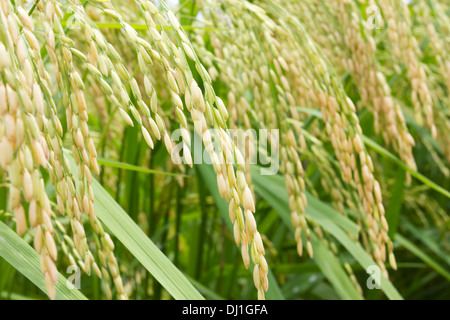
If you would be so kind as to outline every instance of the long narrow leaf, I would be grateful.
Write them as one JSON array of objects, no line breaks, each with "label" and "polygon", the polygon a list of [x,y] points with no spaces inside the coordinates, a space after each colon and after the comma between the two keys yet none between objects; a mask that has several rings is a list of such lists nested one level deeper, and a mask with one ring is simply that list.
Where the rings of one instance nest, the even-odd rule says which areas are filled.
[{"label": "long narrow leaf", "polygon": [[[135,257],[175,299],[184,300],[193,299],[203,299],[203,297],[177,268],[145,234],[139,227],[127,214],[121,207],[96,180],[93,180],[92,186],[96,197],[94,204],[97,216],[101,221],[111,232]],[[75,162],[70,158],[72,170],[76,170]]]},{"label": "long narrow leaf", "polygon": [[138,172],[146,174],[153,174],[171,176],[175,177],[179,176],[183,177],[187,177],[187,175],[183,174],[168,172],[157,170],[150,169],[130,164],[122,162],[115,161],[101,158],[97,158],[98,164],[102,165],[121,169]]},{"label": "long narrow leaf", "polygon": [[[347,219],[341,215],[332,208],[324,203],[318,208],[316,207],[317,203],[310,200],[305,213],[337,239],[348,251],[365,270],[370,266],[376,264],[373,260],[358,243],[355,243],[337,223],[335,219],[340,215],[339,219]],[[270,185],[272,190],[273,184],[278,184],[281,189],[284,185],[279,180],[271,176],[261,176],[257,174],[258,170],[253,170],[253,180],[255,185],[256,191],[262,193],[266,199],[271,197],[266,196],[269,191],[264,186]],[[287,194],[285,192],[272,195],[272,199],[278,198],[277,203],[271,203],[274,207],[281,208],[279,212],[282,219],[291,230],[293,230],[291,226]],[[403,299],[389,280],[381,275],[381,288],[390,299]],[[323,216],[320,220],[314,218],[318,211],[322,211]],[[309,195],[308,199],[312,199],[312,195]],[[335,288],[339,286],[336,282]]]},{"label": "long narrow leaf", "polygon": [[[312,236],[312,244],[314,252],[314,260],[322,272],[331,283],[338,294],[343,299],[360,299],[362,298],[353,285],[342,267],[334,256],[318,239],[313,233]],[[259,194],[279,213],[283,221],[293,233],[293,228],[290,219],[289,210],[286,193],[283,189],[284,187],[281,181],[275,176],[260,176],[256,170],[252,170],[252,176],[256,191]],[[322,223],[327,224],[327,219],[319,216]]]},{"label": "long narrow leaf", "polygon": [[402,227],[407,230],[418,240],[421,242],[429,249],[438,256],[450,266],[450,256],[447,251],[432,238],[429,233],[423,231],[418,229],[409,221],[405,219],[401,219]]},{"label": "long narrow leaf", "polygon": [[333,286],[337,293],[342,299],[350,300],[361,300],[362,296],[358,292],[340,264],[338,260],[329,249],[325,247],[325,246],[313,232],[311,235],[311,243],[314,251],[314,255],[313,259],[317,264],[325,276]]},{"label": "long narrow leaf", "polygon": [[397,231],[397,228],[401,213],[402,205],[404,197],[405,181],[406,176],[405,174],[405,170],[399,170],[396,176],[396,181],[389,199],[389,204],[386,210],[386,218],[389,226],[389,230],[388,234],[391,239],[394,239]]},{"label": "long narrow leaf", "polygon": [[[432,189],[440,193],[450,199],[450,192],[442,187],[438,185],[423,175],[415,171],[410,168],[402,161],[394,155],[387,150],[371,139],[363,135],[363,142],[369,147],[387,159],[398,165],[400,167],[408,172],[414,177]],[[297,109],[302,112],[309,114],[314,117],[321,118],[321,113],[317,110],[304,108],[299,106]]]},{"label": "long narrow leaf", "polygon": [[432,258],[424,252],[418,247],[413,243],[399,234],[396,237],[396,241],[402,246],[408,250],[419,258],[432,268],[434,270],[445,278],[449,281],[450,281],[450,275],[449,271],[448,271]]},{"label": "long narrow leaf", "polygon": [[[2,222],[0,222],[0,256],[4,259],[45,293],[46,291],[45,281],[41,271],[40,262],[40,257],[36,251],[24,240],[9,228]],[[56,291],[55,299],[60,300],[86,300],[86,298],[80,291],[75,288],[71,289],[67,286],[67,281],[63,275],[59,273],[58,280],[55,287]]]},{"label": "long narrow leaf", "polygon": [[[264,199],[268,200],[270,199],[269,203],[271,203],[278,212],[287,212],[289,207],[286,201],[287,197],[283,177],[277,175],[271,176],[263,176],[259,174],[258,167],[254,166],[252,169],[252,176],[260,191],[261,190],[265,190],[264,195]],[[310,210],[309,213],[314,220],[319,220],[323,224],[329,224],[330,217],[322,213],[328,210],[329,206],[323,203],[307,192],[307,198]],[[354,236],[357,236],[360,228],[353,222],[339,214],[332,216],[332,222],[340,227]],[[286,217],[289,227],[292,227],[290,223],[290,216]]]},{"label": "long narrow leaf", "polygon": [[187,300],[188,299],[204,299],[194,287],[173,264],[147,236],[104,189],[97,181],[93,181],[93,187],[96,197],[95,206],[96,214],[102,222],[112,233],[118,240],[122,242],[125,246],[135,257],[175,299]]},{"label": "long narrow leaf", "polygon": [[[226,222],[228,228],[231,233],[233,232],[233,227],[230,221],[228,214],[228,207],[225,200],[221,198],[218,191],[217,184],[214,171],[213,171],[212,167],[205,164],[199,164],[198,167],[203,179],[214,199],[221,213],[223,218]],[[271,270],[269,270],[268,279],[270,284],[268,290],[266,294],[266,298],[272,300],[285,300],[281,290],[278,285],[276,279]]]}]

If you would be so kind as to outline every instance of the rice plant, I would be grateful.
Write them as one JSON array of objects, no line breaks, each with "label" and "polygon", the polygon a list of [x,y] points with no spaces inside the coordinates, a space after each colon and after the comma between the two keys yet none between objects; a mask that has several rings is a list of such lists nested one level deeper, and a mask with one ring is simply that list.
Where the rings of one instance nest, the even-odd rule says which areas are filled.
[{"label": "rice plant", "polygon": [[450,299],[450,246],[449,242],[450,178],[450,5],[449,1],[345,0],[182,0],[176,1],[118,0],[0,0],[0,297],[4,299],[440,299]]}]

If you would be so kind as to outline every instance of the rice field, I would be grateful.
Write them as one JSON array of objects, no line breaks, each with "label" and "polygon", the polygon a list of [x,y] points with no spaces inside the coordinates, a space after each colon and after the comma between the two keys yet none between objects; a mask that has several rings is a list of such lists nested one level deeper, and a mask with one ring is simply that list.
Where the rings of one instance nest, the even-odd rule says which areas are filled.
[{"label": "rice field", "polygon": [[450,299],[450,1],[402,0],[181,0],[177,1],[127,0],[0,0],[0,299],[185,300],[323,300]]}]

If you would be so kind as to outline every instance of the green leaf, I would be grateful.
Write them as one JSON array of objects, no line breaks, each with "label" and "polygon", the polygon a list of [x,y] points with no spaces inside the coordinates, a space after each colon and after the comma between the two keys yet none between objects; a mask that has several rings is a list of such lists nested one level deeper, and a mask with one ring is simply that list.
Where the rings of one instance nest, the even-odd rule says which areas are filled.
[{"label": "green leaf", "polygon": [[333,286],[337,293],[342,299],[350,300],[361,300],[362,296],[358,292],[338,260],[328,248],[326,248],[315,234],[311,232],[311,242],[314,253],[313,259],[317,264],[325,276]]},{"label": "green leaf", "polygon": [[186,275],[185,275],[188,280],[201,292],[207,297],[214,300],[224,300],[224,298],[218,294],[208,288],[196,280]]},{"label": "green leaf", "polygon": [[400,217],[402,205],[404,197],[405,178],[406,178],[405,170],[400,169],[398,172],[396,177],[396,181],[389,199],[389,203],[386,210],[386,219],[388,223],[389,227],[388,233],[390,238],[394,240],[397,230],[398,222]]},{"label": "green leaf", "polygon": [[[283,177],[278,175],[268,176],[263,176],[259,174],[259,170],[257,166],[251,167],[252,173],[252,178],[256,186],[258,187],[261,194],[278,212],[290,212],[289,209],[288,200]],[[329,225],[330,221],[330,217],[324,214],[330,207],[306,192],[308,202],[309,214],[313,219],[320,222],[325,225]],[[360,228],[353,222],[340,214],[338,214],[332,217],[332,222],[340,227],[354,236],[357,236]],[[282,216],[282,217],[289,228],[293,231],[289,214]]]},{"label": "green leaf", "polygon": [[397,242],[402,246],[418,257],[434,270],[445,278],[449,281],[450,281],[450,274],[448,271],[432,258],[429,256],[413,243],[399,234],[397,234],[396,239]]},{"label": "green leaf", "polygon": [[[215,201],[215,202],[221,213],[224,221],[226,222],[228,229],[231,234],[233,233],[233,226],[229,218],[227,202],[221,198],[218,191],[216,175],[212,167],[205,164],[196,165],[203,179]],[[270,269],[268,275],[269,284],[269,288],[266,294],[266,298],[270,300],[285,300],[281,290],[278,285],[277,280]]]},{"label": "green leaf", "polygon": [[183,174],[168,172],[157,170],[149,169],[144,167],[133,165],[128,163],[115,161],[102,158],[98,158],[97,161],[99,165],[102,165],[125,170],[138,172],[146,174],[153,174],[171,176],[175,177],[179,176],[183,177],[187,177],[187,175]]},{"label": "green leaf", "polygon": [[[338,240],[365,270],[370,266],[377,264],[373,260],[359,244],[350,239],[343,226],[354,224],[349,219],[343,216],[325,203],[321,203],[318,208],[320,200],[310,201],[315,197],[308,195],[308,205],[305,213]],[[257,170],[253,170],[252,175],[255,186],[256,192],[260,194],[278,211],[282,219],[289,228],[293,231],[290,220],[287,194],[285,190],[283,179],[276,178],[275,176],[263,176],[259,175]],[[402,299],[402,297],[388,279],[381,275],[381,288],[390,299]],[[333,285],[338,292],[343,290],[346,287],[333,276],[330,281],[337,281]],[[329,275],[334,270],[327,270]],[[322,216],[316,214],[322,212]],[[352,295],[350,292],[345,295]],[[345,223],[342,221],[349,220]],[[317,258],[315,253],[314,259]]]},{"label": "green leaf", "polygon": [[[322,272],[328,279],[342,299],[363,299],[354,286],[337,259],[334,256],[319,240],[313,233],[310,241],[314,251],[314,255],[313,259],[319,267]],[[287,195],[284,185],[283,178],[279,176],[265,176],[259,175],[257,167],[252,167],[252,177],[256,192],[272,206],[280,215],[283,221],[293,233],[294,231],[290,219],[290,214]],[[329,224],[328,219],[316,210],[311,210],[312,214],[324,224]]]},{"label": "green leaf", "polygon": [[[46,291],[45,281],[41,271],[39,254],[24,240],[9,228],[2,222],[0,222],[0,256],[4,259],[45,293]],[[86,300],[86,298],[80,291],[75,288],[72,290],[66,285],[67,281],[63,275],[59,273],[58,277],[58,281],[55,286],[56,292],[55,300]]]},{"label": "green leaf", "polygon": [[[96,198],[94,203],[96,215],[100,220],[111,232],[134,256],[175,299],[184,300],[190,299],[195,300],[205,299],[202,296],[177,268],[145,234],[139,227],[127,214],[121,207],[96,180],[93,180],[92,187],[94,191]],[[69,157],[73,172],[77,171],[73,158]]]},{"label": "green leaf", "polygon": [[450,199],[450,192],[432,181],[421,174],[411,169],[402,161],[371,139],[363,135],[363,140],[365,144],[374,150],[381,155],[390,160],[396,164],[400,167],[408,172],[414,177],[432,189],[440,193]]},{"label": "green leaf", "polygon": [[[391,161],[400,167],[408,172],[414,177],[432,189],[440,193],[450,199],[450,192],[435,183],[426,177],[419,173],[411,169],[402,161],[394,155],[371,139],[363,135],[363,141],[365,145],[371,148],[378,153],[387,159]],[[322,117],[320,112],[316,109],[311,109],[300,107],[296,107],[300,111],[306,113],[318,118]]]},{"label": "green leaf", "polygon": [[93,188],[96,196],[95,209],[97,216],[101,221],[112,233],[142,264],[169,293],[176,299],[186,300],[191,299],[204,299],[201,295],[174,265],[148,237],[144,233],[126,213],[104,189],[97,181],[93,181]]},{"label": "green leaf", "polygon": [[[103,158],[100,157],[96,159],[99,165],[131,171],[147,174],[152,174],[169,176],[176,177],[188,177],[188,175],[179,173],[169,172],[158,170],[151,169],[140,166],[138,166],[124,162],[116,161]],[[66,153],[72,155],[72,150],[65,150]]]},{"label": "green leaf", "polygon": [[[435,254],[438,256],[450,266],[450,256],[444,248],[435,241],[430,233],[425,230],[420,230],[418,229],[406,219],[401,219],[402,227],[406,230],[418,240],[422,243]],[[439,230],[436,230],[436,234],[440,232]],[[432,231],[434,230],[429,230]]]},{"label": "green leaf", "polygon": [[36,299],[22,295],[14,293],[7,292],[3,291],[4,292],[0,292],[0,298],[10,300],[18,300],[22,301],[27,300],[36,300]]}]

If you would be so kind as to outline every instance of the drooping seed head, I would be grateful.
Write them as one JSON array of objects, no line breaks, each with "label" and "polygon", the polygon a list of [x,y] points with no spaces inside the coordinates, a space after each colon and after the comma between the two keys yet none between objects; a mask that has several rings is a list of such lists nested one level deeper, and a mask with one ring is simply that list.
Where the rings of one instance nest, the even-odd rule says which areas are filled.
[{"label": "drooping seed head", "polygon": [[245,187],[243,194],[243,205],[245,210],[250,210],[251,212],[255,212],[255,206],[252,193],[248,186]]}]

